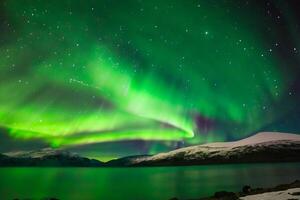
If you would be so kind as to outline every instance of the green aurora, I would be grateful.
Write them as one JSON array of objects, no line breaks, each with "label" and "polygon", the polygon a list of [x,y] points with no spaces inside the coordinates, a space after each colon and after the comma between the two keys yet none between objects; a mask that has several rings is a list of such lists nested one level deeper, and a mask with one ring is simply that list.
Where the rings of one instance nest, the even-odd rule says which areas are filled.
[{"label": "green aurora", "polygon": [[[10,0],[2,2],[0,9],[0,125],[10,137],[23,142],[34,140],[42,141],[53,147],[71,147],[96,143],[119,142],[131,140],[154,141],[184,141],[187,145],[207,142],[243,138],[279,120],[293,111],[298,101],[295,91],[291,88],[299,76],[299,41],[298,32],[293,27],[294,13],[281,12],[279,20],[278,15],[264,16],[265,12],[254,2],[246,6],[239,1],[142,1],[138,0],[114,1],[25,1]],[[286,45],[286,40],[277,29],[282,18],[286,19],[285,30],[293,46]],[[275,4],[283,10],[287,9],[282,0]],[[283,58],[281,51],[291,52]]]}]

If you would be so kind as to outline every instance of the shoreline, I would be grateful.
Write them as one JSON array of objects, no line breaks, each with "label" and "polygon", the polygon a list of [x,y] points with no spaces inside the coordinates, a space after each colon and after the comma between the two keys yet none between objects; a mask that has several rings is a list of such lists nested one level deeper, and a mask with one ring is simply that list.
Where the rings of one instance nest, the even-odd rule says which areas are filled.
[{"label": "shoreline", "polygon": [[[299,200],[300,198],[300,180],[296,180],[291,183],[285,184],[281,184],[271,188],[252,188],[251,186],[247,185],[246,185],[242,187],[240,192],[219,191],[215,192],[213,196],[196,199],[189,199],[192,200],[248,200],[263,199],[284,200],[291,199],[295,200]],[[170,199],[168,200],[181,200],[181,199],[174,197]],[[278,197],[274,199],[273,195],[274,196]]]}]

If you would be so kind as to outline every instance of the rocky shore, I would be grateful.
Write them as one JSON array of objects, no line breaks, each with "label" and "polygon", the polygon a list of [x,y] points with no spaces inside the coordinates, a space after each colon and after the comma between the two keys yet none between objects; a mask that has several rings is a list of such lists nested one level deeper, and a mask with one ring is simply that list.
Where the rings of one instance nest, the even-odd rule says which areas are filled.
[{"label": "rocky shore", "polygon": [[[189,199],[192,200],[257,200],[291,200],[300,200],[300,181],[298,180],[288,184],[283,184],[276,186],[272,188],[253,188],[249,185],[243,186],[240,192],[219,191],[214,194],[213,196],[205,198],[193,199]],[[168,199],[171,200],[181,200],[175,197],[175,198]]]}]

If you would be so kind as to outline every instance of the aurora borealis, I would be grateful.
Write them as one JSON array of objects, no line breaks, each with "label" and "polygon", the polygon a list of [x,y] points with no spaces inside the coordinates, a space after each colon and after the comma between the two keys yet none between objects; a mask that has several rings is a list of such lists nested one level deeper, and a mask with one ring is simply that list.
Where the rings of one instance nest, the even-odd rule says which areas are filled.
[{"label": "aurora borealis", "polygon": [[58,148],[74,148],[87,154],[99,157],[115,157],[133,154],[147,154],[210,141],[224,141],[242,138],[262,130],[300,133],[300,51],[300,16],[298,11],[300,7],[298,1],[173,1],[169,0],[163,1],[130,0],[122,1],[74,1],[68,0],[41,1],[27,1],[8,0],[0,2],[0,102],[1,152],[12,148],[22,149],[23,145],[35,143]]}]

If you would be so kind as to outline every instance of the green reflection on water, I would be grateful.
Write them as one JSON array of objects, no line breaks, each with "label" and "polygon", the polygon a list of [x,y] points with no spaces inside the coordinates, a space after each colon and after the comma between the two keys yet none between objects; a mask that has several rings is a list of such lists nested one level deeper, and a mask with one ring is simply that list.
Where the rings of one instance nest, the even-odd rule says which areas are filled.
[{"label": "green reflection on water", "polygon": [[39,199],[45,197],[55,197],[61,199],[78,199],[93,200],[106,199],[113,200],[117,199],[134,200],[166,200],[175,196],[181,198],[197,198],[211,195],[217,190],[239,191],[243,185],[249,184],[255,187],[261,187],[272,186],[282,183],[287,183],[300,178],[300,163],[279,163],[277,164],[250,164],[228,165],[195,166],[187,167],[165,167],[143,168],[0,168],[0,189],[1,199],[28,198]]}]

